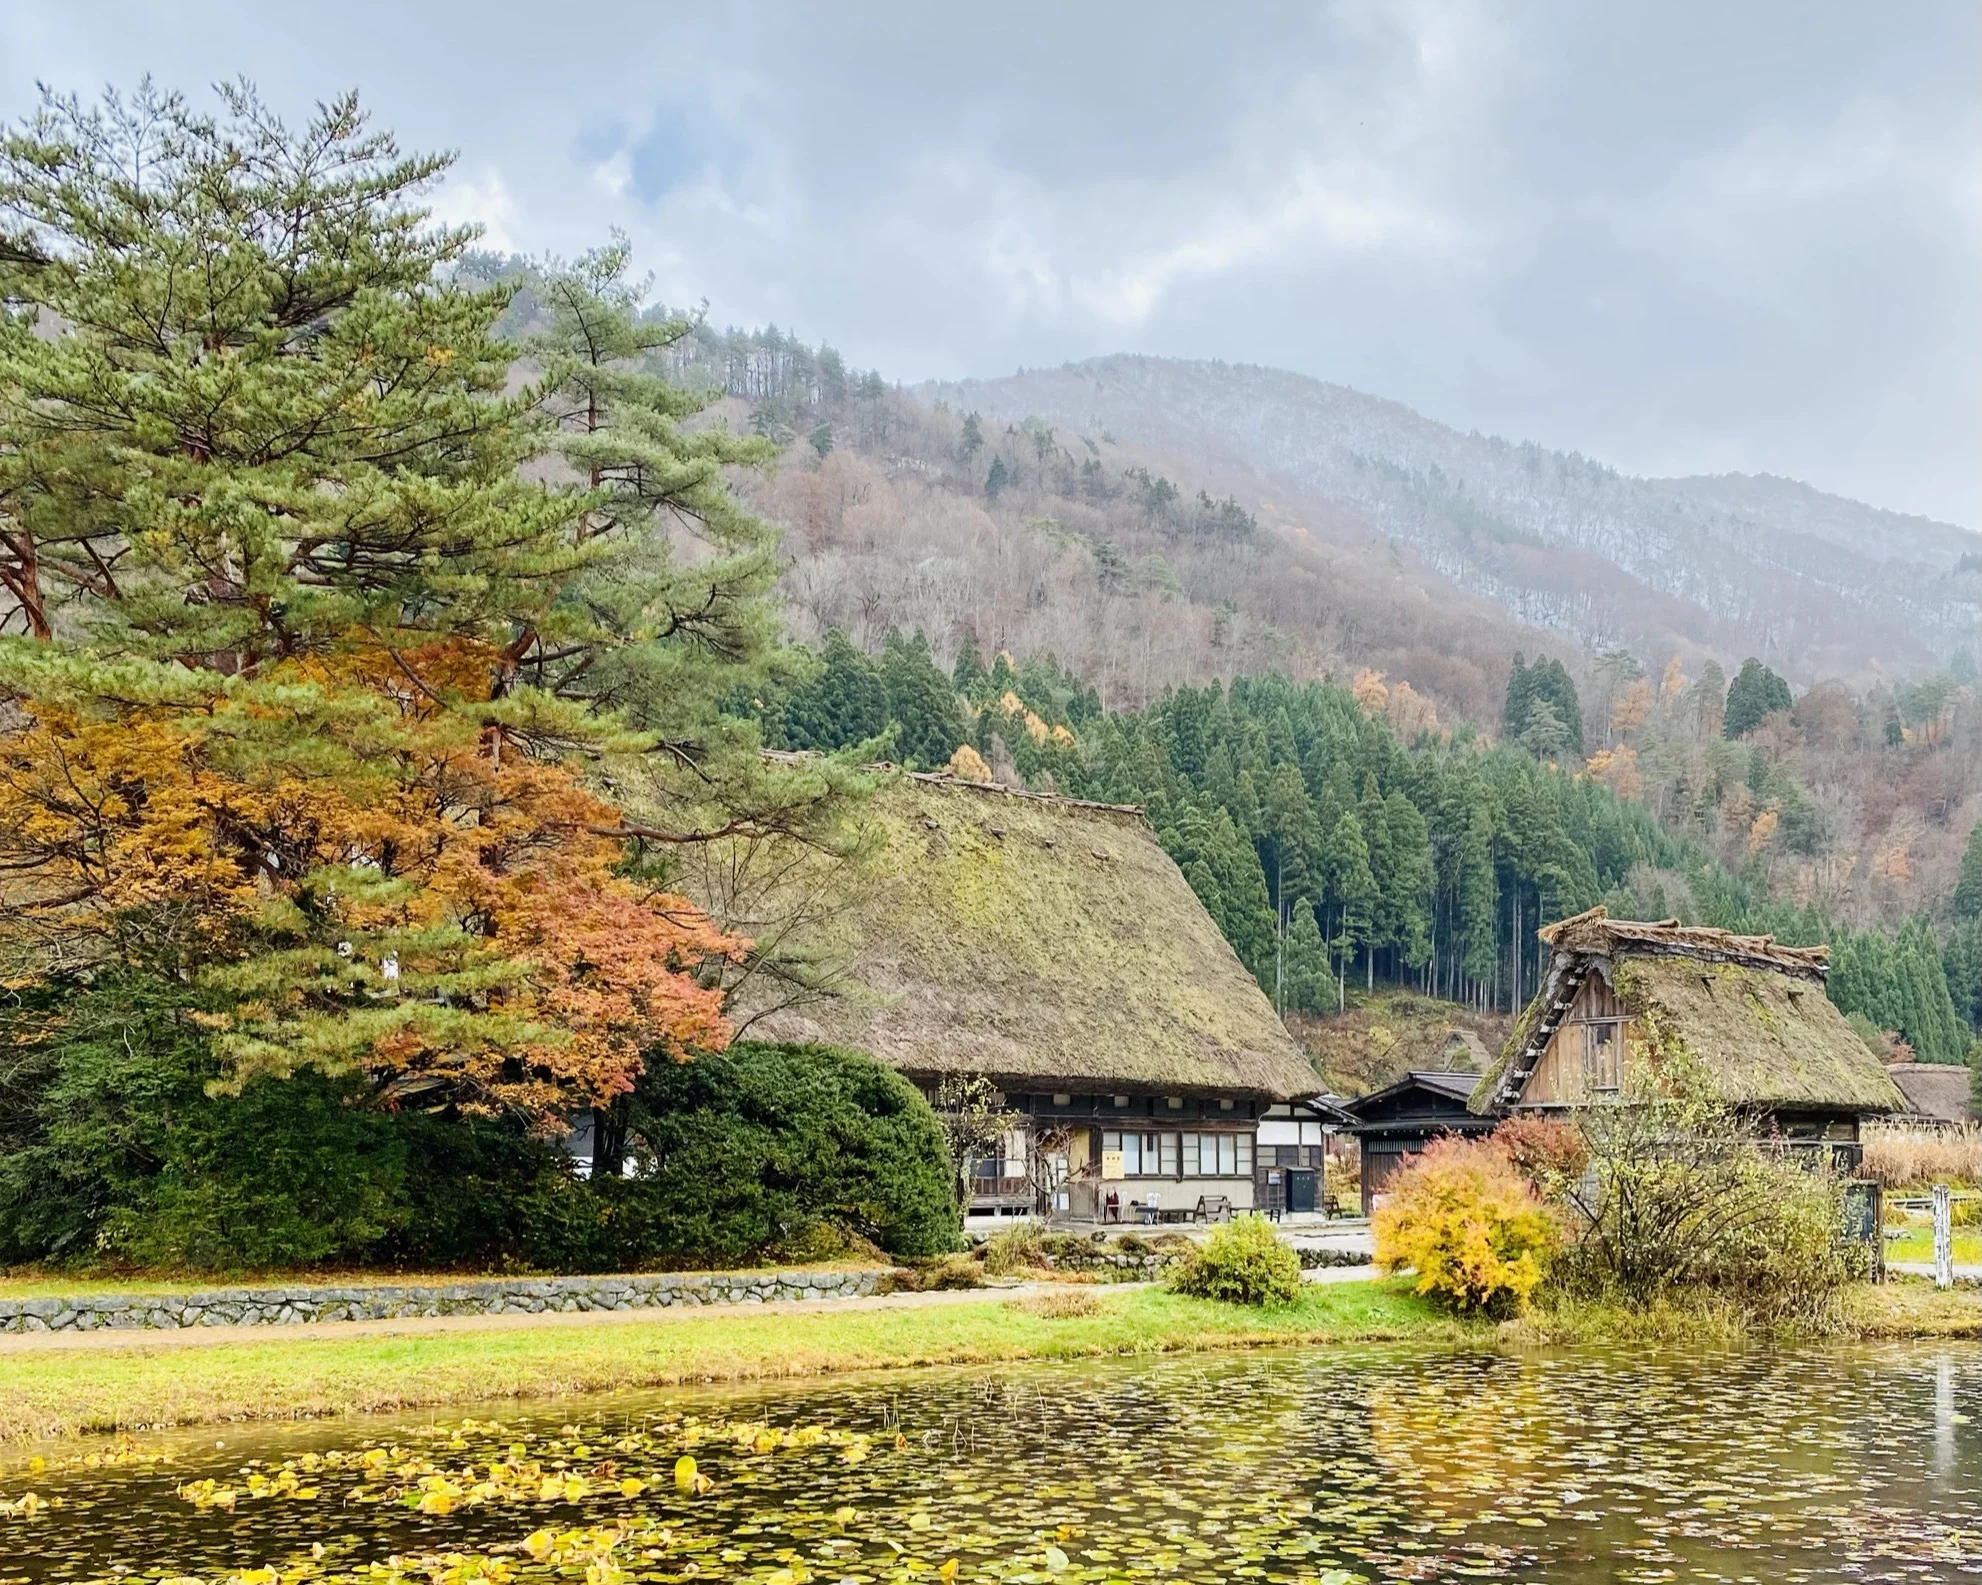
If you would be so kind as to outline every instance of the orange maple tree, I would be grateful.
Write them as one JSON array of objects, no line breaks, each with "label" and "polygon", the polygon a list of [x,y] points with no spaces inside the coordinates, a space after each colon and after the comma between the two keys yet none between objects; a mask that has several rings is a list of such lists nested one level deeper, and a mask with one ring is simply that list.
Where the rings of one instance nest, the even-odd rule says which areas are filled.
[{"label": "orange maple tree", "polygon": [[14,934],[32,936],[45,963],[135,962],[196,981],[212,994],[205,1014],[236,1080],[308,1066],[367,1070],[390,1098],[441,1090],[468,1110],[522,1110],[550,1129],[574,1105],[604,1105],[631,1088],[649,1052],[680,1058],[727,1043],[721,993],[702,972],[749,949],[686,900],[623,876],[619,813],[560,762],[530,753],[526,739],[459,708],[485,698],[494,658],[463,640],[396,657],[363,651],[275,667],[249,685],[188,673],[185,688],[201,693],[112,709],[56,697],[23,699],[21,724],[0,747],[0,864],[8,874]]}]

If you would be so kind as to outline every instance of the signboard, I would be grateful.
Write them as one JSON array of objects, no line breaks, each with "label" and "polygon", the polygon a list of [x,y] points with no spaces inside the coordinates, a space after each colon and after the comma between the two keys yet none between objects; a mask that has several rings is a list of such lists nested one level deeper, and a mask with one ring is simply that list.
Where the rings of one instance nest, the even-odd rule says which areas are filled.
[{"label": "signboard", "polygon": [[1103,1180],[1112,1181],[1125,1178],[1123,1154],[1120,1150],[1104,1151],[1101,1155],[1101,1176]]}]

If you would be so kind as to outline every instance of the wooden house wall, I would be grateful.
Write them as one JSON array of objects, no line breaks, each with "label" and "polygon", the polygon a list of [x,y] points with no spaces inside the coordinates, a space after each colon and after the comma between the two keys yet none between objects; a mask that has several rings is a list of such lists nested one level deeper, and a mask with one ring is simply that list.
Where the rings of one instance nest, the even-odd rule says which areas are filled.
[{"label": "wooden house wall", "polygon": [[1579,1105],[1587,1099],[1584,1078],[1591,1024],[1617,1021],[1618,1063],[1636,1031],[1611,985],[1598,972],[1588,974],[1559,1027],[1552,1035],[1522,1091],[1519,1104],[1529,1106]]}]

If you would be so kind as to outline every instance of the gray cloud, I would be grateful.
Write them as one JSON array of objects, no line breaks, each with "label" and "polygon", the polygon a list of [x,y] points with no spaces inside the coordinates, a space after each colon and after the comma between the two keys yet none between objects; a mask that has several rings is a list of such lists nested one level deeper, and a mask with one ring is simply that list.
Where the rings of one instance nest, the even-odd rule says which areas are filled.
[{"label": "gray cloud", "polygon": [[1966,0],[1885,8],[1801,3],[1588,5],[1355,0],[1329,5],[1013,4],[968,13],[920,4],[593,5],[563,16],[535,6],[352,3],[306,13],[226,0],[21,7],[0,15],[0,112],[27,110],[36,78],[83,91],[148,70],[176,85],[245,72],[287,107],[355,83],[409,144],[462,151],[443,211],[484,220],[502,246],[572,252],[624,226],[670,302],[708,300],[718,321],[788,324],[900,379],[992,373],[1121,349],[1282,365],[1399,399],[1443,421],[1580,450],[1636,471],[1770,470],[1887,505],[1982,527],[1982,81],[1982,15]]}]

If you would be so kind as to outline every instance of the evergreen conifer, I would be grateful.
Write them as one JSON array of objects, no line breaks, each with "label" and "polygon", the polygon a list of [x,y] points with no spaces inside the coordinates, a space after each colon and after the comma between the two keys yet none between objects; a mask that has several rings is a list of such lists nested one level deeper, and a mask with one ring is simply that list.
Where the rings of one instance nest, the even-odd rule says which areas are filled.
[{"label": "evergreen conifer", "polygon": [[1724,737],[1731,740],[1737,739],[1752,731],[1770,714],[1791,710],[1793,703],[1788,684],[1757,658],[1751,657],[1744,661],[1727,694],[1722,728]]}]

